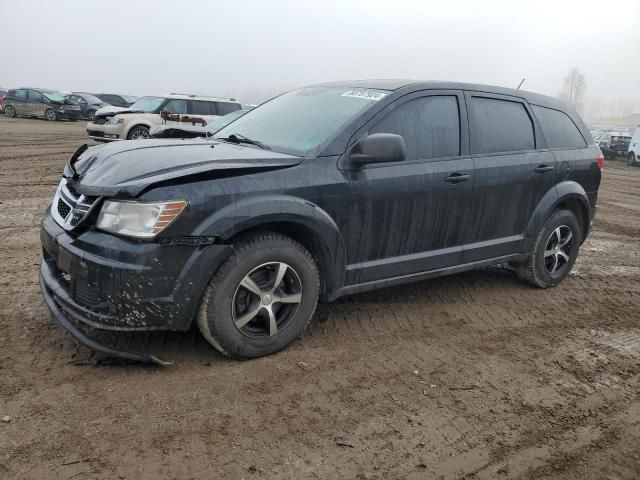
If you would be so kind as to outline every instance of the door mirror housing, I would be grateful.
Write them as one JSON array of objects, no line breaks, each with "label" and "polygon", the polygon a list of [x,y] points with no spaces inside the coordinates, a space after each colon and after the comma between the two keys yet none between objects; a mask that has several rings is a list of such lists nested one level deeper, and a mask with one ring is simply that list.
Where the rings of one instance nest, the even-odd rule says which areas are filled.
[{"label": "door mirror housing", "polygon": [[357,144],[350,156],[351,162],[355,165],[360,166],[373,163],[378,163],[397,162],[405,160],[406,156],[406,148],[404,140],[402,136],[396,134],[384,133],[376,133],[367,136]]}]

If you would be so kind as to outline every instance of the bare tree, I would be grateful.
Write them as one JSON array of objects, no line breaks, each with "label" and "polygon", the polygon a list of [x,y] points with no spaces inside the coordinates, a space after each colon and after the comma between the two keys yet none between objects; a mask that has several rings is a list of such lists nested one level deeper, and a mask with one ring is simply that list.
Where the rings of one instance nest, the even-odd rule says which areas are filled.
[{"label": "bare tree", "polygon": [[586,89],[586,82],[583,74],[578,68],[571,68],[567,76],[564,77],[563,82],[563,87],[559,95],[559,97],[574,105],[579,112],[582,110],[584,96]]}]

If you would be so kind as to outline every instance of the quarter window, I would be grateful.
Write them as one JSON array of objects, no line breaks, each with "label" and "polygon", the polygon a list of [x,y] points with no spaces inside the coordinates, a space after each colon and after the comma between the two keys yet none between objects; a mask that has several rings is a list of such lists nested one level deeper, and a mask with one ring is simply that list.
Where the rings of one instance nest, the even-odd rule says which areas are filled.
[{"label": "quarter window", "polygon": [[227,115],[227,114],[238,110],[241,108],[239,104],[235,103],[223,102],[217,102],[217,109],[218,113],[217,114],[221,116]]},{"label": "quarter window", "polygon": [[576,149],[586,147],[586,142],[575,124],[568,115],[560,111],[548,108],[537,106],[532,106],[534,113],[539,123],[547,143],[550,148],[568,148]]},{"label": "quarter window", "polygon": [[460,130],[459,111],[457,97],[453,96],[431,96],[414,99],[401,105],[382,118],[374,127],[370,129],[369,133],[391,133],[401,135],[404,139],[407,151],[406,160],[427,159],[458,156],[460,152]]},{"label": "quarter window", "polygon": [[470,121],[472,152],[478,154],[531,150],[535,148],[534,130],[532,121],[524,105],[519,102],[490,98],[477,97],[471,97],[469,117]]}]

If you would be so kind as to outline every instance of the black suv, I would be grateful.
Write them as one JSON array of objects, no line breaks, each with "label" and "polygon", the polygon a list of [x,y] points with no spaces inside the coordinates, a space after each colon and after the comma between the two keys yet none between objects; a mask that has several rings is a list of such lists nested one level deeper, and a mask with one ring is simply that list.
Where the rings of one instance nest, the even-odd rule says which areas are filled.
[{"label": "black suv", "polygon": [[603,159],[584,124],[574,110],[556,99],[516,90],[458,83],[393,81],[389,80],[323,84],[291,91],[254,109],[206,139],[125,142],[79,149],[70,161],[42,224],[43,260],[41,270],[41,290],[55,317],[78,338],[99,351],[154,362],[149,355],[115,351],[88,338],[73,320],[108,330],[186,330],[195,319],[206,340],[223,353],[236,358],[256,357],[281,350],[299,336],[313,315],[318,300],[330,301],[352,293],[504,263],[512,263],[521,279],[540,288],[555,286],[567,276],[592,225]]}]

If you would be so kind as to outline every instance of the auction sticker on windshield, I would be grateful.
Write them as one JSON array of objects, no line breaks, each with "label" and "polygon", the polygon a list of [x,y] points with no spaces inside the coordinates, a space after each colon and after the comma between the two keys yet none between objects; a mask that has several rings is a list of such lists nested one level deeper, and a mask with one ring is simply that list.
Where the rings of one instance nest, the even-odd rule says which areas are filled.
[{"label": "auction sticker on windshield", "polygon": [[343,93],[342,96],[344,97],[361,98],[376,101],[378,101],[387,96],[387,93],[384,93],[377,91],[365,89],[352,89]]}]

